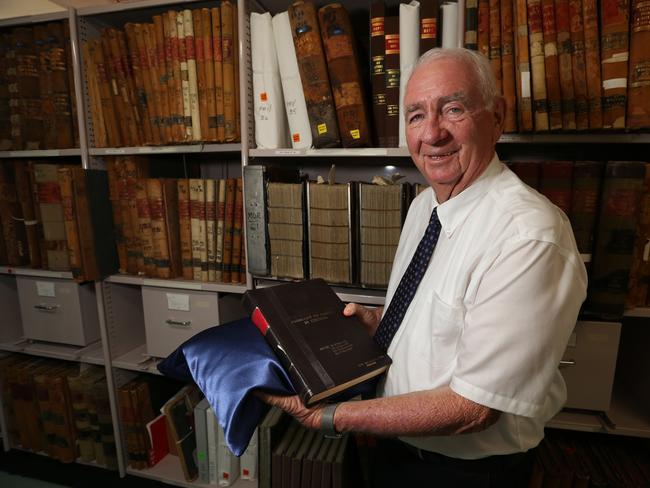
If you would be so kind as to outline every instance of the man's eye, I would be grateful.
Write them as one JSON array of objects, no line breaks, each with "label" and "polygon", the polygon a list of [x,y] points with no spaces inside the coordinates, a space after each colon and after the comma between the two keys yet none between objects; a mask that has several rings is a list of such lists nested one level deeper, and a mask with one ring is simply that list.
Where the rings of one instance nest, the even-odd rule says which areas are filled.
[{"label": "man's eye", "polygon": [[424,118],[423,114],[414,114],[409,117],[409,123],[416,123],[420,121]]},{"label": "man's eye", "polygon": [[464,113],[464,110],[460,107],[456,106],[452,106],[445,109],[444,114],[447,116],[458,116]]}]

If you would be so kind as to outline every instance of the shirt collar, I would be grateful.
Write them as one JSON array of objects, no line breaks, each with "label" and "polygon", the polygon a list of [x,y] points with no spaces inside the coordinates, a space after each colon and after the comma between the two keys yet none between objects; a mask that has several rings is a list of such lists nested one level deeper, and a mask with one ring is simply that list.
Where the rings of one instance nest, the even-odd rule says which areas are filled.
[{"label": "shirt collar", "polygon": [[458,226],[465,220],[478,202],[480,198],[488,192],[495,178],[502,170],[502,166],[496,152],[493,157],[489,164],[478,179],[460,193],[441,204],[438,203],[434,192],[432,190],[433,198],[433,206],[438,208],[438,216],[441,223],[442,229],[449,238]]}]

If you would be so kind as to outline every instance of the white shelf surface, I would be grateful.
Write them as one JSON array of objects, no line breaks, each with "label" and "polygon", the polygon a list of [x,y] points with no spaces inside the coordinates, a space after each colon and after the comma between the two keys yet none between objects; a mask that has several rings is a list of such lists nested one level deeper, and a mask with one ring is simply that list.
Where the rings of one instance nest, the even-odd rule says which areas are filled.
[{"label": "white shelf surface", "polygon": [[77,156],[81,156],[81,150],[77,148],[73,148],[71,149],[55,149],[33,150],[0,151],[0,158],[44,158],[48,157]]},{"label": "white shelf surface", "polygon": [[78,361],[92,364],[103,365],[104,363],[101,340],[92,343],[87,346],[78,346],[46,342],[33,341],[29,339],[22,338],[12,341],[8,341],[0,344],[0,350],[22,353],[42,357],[72,361]]},{"label": "white shelf surface", "polygon": [[146,344],[142,344],[127,353],[113,360],[112,363],[113,367],[125,369],[138,372],[144,372],[161,375],[161,373],[157,370],[156,365],[160,359],[148,355],[146,351]]},{"label": "white shelf surface", "polygon": [[67,271],[55,271],[40,269],[6,266],[0,266],[0,274],[10,274],[24,276],[40,277],[45,278],[50,278],[73,279],[72,273]]},{"label": "white shelf surface", "polygon": [[146,278],[138,276],[117,274],[109,276],[106,281],[113,283],[126,284],[140,286],[151,286],[178,289],[183,289],[198,290],[227,293],[235,293],[242,294],[247,290],[246,285],[242,284],[233,284],[214,282],[206,282],[172,279],[158,279]]},{"label": "white shelf surface", "polygon": [[500,143],[542,143],[546,144],[569,143],[610,143],[614,144],[623,143],[634,143],[647,144],[650,140],[650,134],[646,133],[623,133],[602,132],[600,133],[558,133],[536,134],[503,134],[498,141]]},{"label": "white shelf surface", "polygon": [[[197,487],[203,487],[208,488],[216,486],[197,482],[189,482],[185,480],[178,457],[168,453],[161,461],[151,468],[140,470],[129,468],[126,470],[128,474],[159,481],[177,486],[192,488]],[[257,481],[244,480],[240,478],[235,483],[231,485],[234,488],[257,488],[258,484]]]},{"label": "white shelf surface", "polygon": [[89,148],[89,154],[97,156],[114,155],[123,155],[146,154],[152,155],[159,154],[174,154],[197,153],[229,153],[241,151],[241,143],[227,143],[225,144],[193,144],[165,146],[151,146],[129,147],[105,148]]},{"label": "white shelf surface", "polygon": [[294,149],[290,148],[270,149],[250,149],[248,154],[252,157],[346,157],[350,158],[359,157],[409,157],[408,148],[341,148],[319,149]]}]

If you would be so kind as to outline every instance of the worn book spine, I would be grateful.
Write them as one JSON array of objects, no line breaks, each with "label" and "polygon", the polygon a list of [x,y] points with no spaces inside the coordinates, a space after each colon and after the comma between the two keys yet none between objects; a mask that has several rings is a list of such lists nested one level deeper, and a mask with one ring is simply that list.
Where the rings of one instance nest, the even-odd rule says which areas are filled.
[{"label": "worn book spine", "polygon": [[69,148],[74,147],[74,141],[70,93],[68,71],[73,69],[66,56],[64,27],[62,22],[52,22],[47,24],[47,30],[49,43],[48,54],[50,64],[51,84],[51,93],[54,110],[54,126],[56,130],[53,147],[60,148]]},{"label": "worn book spine", "polygon": [[599,205],[599,199],[603,176],[604,163],[600,161],[575,161],[573,173],[571,211],[569,215],[579,253],[591,255],[593,251],[594,233]]},{"label": "worn book spine", "polygon": [[506,108],[504,132],[508,133],[517,131],[517,106],[516,102],[517,98],[515,85],[516,81],[515,76],[515,43],[513,27],[514,27],[514,15],[513,8],[514,0],[500,0],[501,27],[502,81],[502,92],[506,100]]},{"label": "worn book spine", "polygon": [[20,203],[22,210],[22,216],[24,220],[24,224],[29,261],[29,265],[33,268],[37,268],[41,267],[41,256],[39,246],[39,237],[34,205],[28,168],[22,161],[14,161],[13,166],[17,201]]},{"label": "worn book spine", "polygon": [[215,7],[210,9],[212,25],[212,35],[214,62],[215,93],[216,115],[217,142],[225,142],[225,125],[223,84],[224,86],[223,69],[223,52],[221,20],[221,7]]},{"label": "worn book spine", "polygon": [[128,54],[127,58],[133,77],[133,84],[136,107],[141,128],[142,138],[141,142],[146,145],[150,145],[154,143],[147,96],[144,79],[146,75],[136,38],[136,29],[141,28],[133,23],[125,23],[124,30],[128,48]]},{"label": "worn book spine", "polygon": [[218,186],[215,179],[204,179],[205,193],[205,207],[206,229],[207,262],[208,276],[207,281],[212,282],[216,281],[216,251],[215,247],[216,221],[216,203]]},{"label": "worn book spine", "polygon": [[561,100],[562,124],[563,130],[576,130],[575,105],[575,98],[573,82],[572,65],[572,46],[570,32],[569,0],[554,0],[556,23],[559,74],[561,93]]},{"label": "worn book spine", "polygon": [[105,55],[104,43],[103,39],[88,41],[89,47],[89,51],[96,73],[101,103],[101,111],[106,134],[106,145],[113,147],[120,147],[123,143],[122,133],[119,127],[116,108],[114,101],[112,81],[109,60]]},{"label": "worn book spine", "polygon": [[170,106],[170,117],[172,133],[172,140],[175,142],[184,142],[186,139],[186,130],[184,122],[184,105],[181,62],[179,48],[179,40],[177,28],[177,14],[174,10],[163,13],[165,42],[165,55],[169,78],[168,83]]},{"label": "worn book spine", "polygon": [[620,129],[625,128],[625,122],[627,102],[627,86],[629,47],[629,11],[630,7],[629,0],[605,0],[600,3],[601,36],[601,47],[603,122],[603,128]]},{"label": "worn book spine", "polygon": [[489,7],[489,52],[488,57],[495,77],[497,89],[498,92],[502,92],[502,77],[501,54],[501,29],[500,22],[501,18],[500,9],[500,0],[489,0],[488,9]]},{"label": "worn book spine", "polygon": [[465,29],[463,41],[463,44],[465,48],[477,51],[478,49],[478,0],[469,0],[465,2]]},{"label": "worn book spine", "polygon": [[242,282],[241,268],[241,264],[243,256],[241,250],[242,244],[243,222],[243,178],[236,178],[233,224],[232,253],[231,260],[232,264],[231,269],[231,283],[238,283]]},{"label": "worn book spine", "polygon": [[28,264],[30,252],[28,248],[29,244],[26,234],[26,227],[23,223],[24,217],[21,204],[18,200],[19,195],[17,191],[15,177],[12,166],[10,162],[3,162],[0,166],[0,226],[4,239],[8,256],[8,263],[12,265],[21,265]]},{"label": "worn book spine", "polygon": [[155,178],[146,178],[146,191],[150,216],[152,240],[153,248],[152,257],[156,272],[156,277],[163,278],[171,278],[169,258],[169,247],[167,239],[167,231],[164,210],[162,183],[161,179]]},{"label": "worn book spine", "polygon": [[137,93],[133,68],[130,58],[125,32],[122,30],[117,30],[117,39],[119,48],[120,60],[126,79],[126,90],[128,99],[132,112],[133,119],[135,123],[134,138],[136,145],[143,145],[145,138],[142,120],[138,109],[139,103],[137,99]]},{"label": "worn book spine", "polygon": [[206,233],[205,190],[204,180],[200,179],[189,179],[190,209],[192,249],[193,279],[197,281],[208,281],[207,241]]},{"label": "worn book spine", "polygon": [[187,68],[189,91],[189,98],[191,118],[192,135],[191,140],[196,142],[203,140],[202,133],[201,117],[199,105],[199,95],[197,65],[195,47],[193,14],[191,9],[183,9],[182,15],[184,26],[184,39]]},{"label": "worn book spine", "polygon": [[545,75],[546,79],[547,99],[549,115],[549,129],[556,130],[562,129],[562,95],[561,91],[558,58],[557,36],[554,1],[552,0],[541,0],[544,50]]},{"label": "worn book spine", "polygon": [[108,30],[104,29],[101,35],[101,41],[107,84],[110,91],[111,104],[114,110],[115,116],[115,125],[116,129],[119,133],[119,139],[120,145],[129,145],[130,137],[128,128],[128,124],[126,120],[124,102],[120,92],[117,77],[117,72],[118,68],[115,63],[120,61],[116,60],[112,53],[109,38]]},{"label": "worn book spine", "polygon": [[269,246],[267,230],[267,217],[266,198],[265,165],[246,165],[244,169],[244,189],[246,196],[245,202],[246,226],[246,238],[250,255],[249,266],[250,274],[264,276],[268,275],[270,266],[269,259]]},{"label": "worn book spine", "polygon": [[489,59],[490,29],[490,17],[489,0],[478,0],[477,12],[478,16],[477,38],[478,50]]},{"label": "worn book spine", "polygon": [[571,60],[573,84],[575,103],[575,108],[576,130],[587,130],[589,127],[589,112],[587,96],[587,84],[585,58],[584,27],[582,13],[582,0],[569,0],[569,21],[571,45]]},{"label": "worn book spine", "polygon": [[343,147],[365,147],[371,145],[371,137],[362,85],[362,80],[357,57],[353,43],[353,31],[347,11],[341,4],[331,4],[319,9],[318,16],[327,64],[337,116],[339,129]]},{"label": "worn book spine", "polygon": [[6,33],[0,33],[0,74],[3,74],[0,77],[0,150],[9,150],[12,146],[11,131],[12,125],[11,120],[10,97],[10,87],[8,70],[10,69],[11,64],[8,57],[9,52],[13,52],[10,46],[10,36]]},{"label": "worn book spine", "polygon": [[15,92],[16,96],[18,121],[15,125],[19,126],[20,139],[21,143],[15,149],[37,150],[43,148],[43,122],[42,105],[40,95],[39,59],[34,41],[34,32],[32,27],[18,27],[13,30],[16,69],[15,73],[16,79]]},{"label": "worn book spine", "polygon": [[377,147],[386,147],[385,125],[386,107],[385,84],[385,32],[384,28],[385,16],[385,6],[383,1],[372,2],[370,13],[370,46],[371,68],[371,79],[375,143]]},{"label": "worn book spine", "polygon": [[[217,141],[217,115],[215,85],[214,52],[213,30],[210,10],[203,7],[200,11],[202,34],[201,39],[203,44],[202,53],[204,60],[204,68],[205,90],[207,119],[205,120],[206,134],[202,131],[205,140],[212,141]],[[197,44],[197,58],[199,49]]]},{"label": "worn book spine", "polygon": [[597,0],[582,0],[584,31],[585,59],[589,115],[589,130],[601,129],[603,125],[602,102],[600,41]]},{"label": "worn book spine", "polygon": [[121,176],[123,163],[118,157],[111,157],[107,159],[107,171],[109,198],[111,205],[115,235],[115,240],[119,264],[117,269],[121,273],[127,273],[127,253],[124,232],[124,222],[122,214],[120,199],[121,197]]},{"label": "worn book spine", "polygon": [[549,199],[554,204],[562,210],[565,214],[569,215],[571,210],[571,195],[573,168],[573,161],[544,161],[541,166],[540,183],[539,191]]},{"label": "worn book spine", "polygon": [[288,11],[297,58],[311,127],[313,144],[315,148],[335,147],[340,145],[340,137],[327,69],[318,22],[314,5],[308,2],[298,1],[289,6]]},{"label": "worn book spine", "polygon": [[221,31],[223,82],[224,124],[224,135],[226,143],[236,140],[237,136],[236,119],[236,104],[235,83],[234,60],[235,51],[234,40],[234,30],[236,26],[233,21],[233,4],[228,0],[221,1]]},{"label": "worn book spine", "polygon": [[650,3],[642,0],[632,0],[630,34],[630,50],[628,80],[628,102],[626,116],[626,127],[630,129],[650,128],[650,51],[648,47],[650,43]]},{"label": "worn book spine", "polygon": [[49,49],[50,44],[46,25],[36,25],[33,29],[33,37],[35,52],[37,59],[37,68],[39,75],[39,87],[41,107],[42,127],[43,132],[42,137],[42,148],[52,148],[56,147],[56,121],[53,100],[52,76]]},{"label": "worn book spine", "polygon": [[58,271],[70,271],[70,265],[66,240],[63,207],[57,173],[58,166],[50,164],[34,164],[34,177],[37,188],[39,205],[47,251],[47,261],[48,269]]},{"label": "worn book spine", "polygon": [[81,44],[82,57],[85,69],[87,89],[90,102],[88,107],[92,121],[94,147],[107,147],[108,143],[99,84],[97,69],[93,61],[94,51],[96,44],[92,41],[86,41]]},{"label": "worn book spine", "polygon": [[151,216],[148,200],[146,178],[137,178],[135,182],[135,190],[138,225],[137,229],[140,236],[144,263],[144,268],[145,276],[153,278],[157,276],[156,265],[154,259],[154,243],[152,231]]},{"label": "worn book spine", "polygon": [[[63,50],[62,56],[66,57],[64,64],[58,63],[55,69],[55,86],[58,85],[57,78],[61,81],[60,89],[57,89],[57,105],[61,103],[62,114],[57,114],[57,124],[61,127],[62,133],[59,139],[59,143],[60,147],[79,147],[79,134],[73,65],[69,23],[67,19],[61,22],[62,43],[58,47]],[[54,25],[54,33],[58,36],[59,28]],[[66,73],[61,73],[62,77],[56,74],[64,69]]]},{"label": "worn book spine", "polygon": [[233,60],[234,82],[234,98],[235,120],[235,141],[240,141],[241,137],[241,124],[240,101],[241,94],[240,91],[240,64],[238,17],[238,9],[237,2],[235,2],[232,9],[233,25]]},{"label": "worn book spine", "polygon": [[307,259],[305,195],[305,183],[286,183],[269,181],[267,187],[268,236],[269,240],[270,272],[271,276],[281,278],[304,279],[307,275]]},{"label": "worn book spine", "polygon": [[236,195],[237,183],[235,178],[228,178],[225,182],[225,204],[224,215],[223,238],[223,263],[221,281],[227,283],[231,282],[233,258],[233,245],[234,219]]},{"label": "worn book spine", "polygon": [[150,131],[152,144],[157,145],[162,144],[163,139],[161,134],[160,113],[160,101],[154,88],[157,84],[155,70],[153,63],[155,58],[152,59],[154,54],[153,49],[148,49],[145,40],[148,28],[147,24],[135,24],[134,34],[140,66],[143,87],[147,110],[142,116],[147,118]]},{"label": "worn book spine", "polygon": [[226,209],[226,179],[220,179],[218,182],[219,188],[217,198],[217,217],[216,240],[215,248],[216,270],[215,277],[218,282],[223,281],[224,259],[224,237]]},{"label": "worn book spine", "polygon": [[136,186],[137,179],[140,177],[137,160],[131,156],[124,159],[124,172],[121,179],[121,198],[124,223],[124,233],[127,247],[128,267],[128,273],[144,276],[145,272],[145,264],[143,250],[143,237],[140,231],[140,223],[138,213]]},{"label": "worn book spine", "polygon": [[399,18],[396,16],[387,16],[384,23],[385,35],[385,88],[386,106],[385,127],[386,147],[397,147],[399,142],[399,115],[400,117],[399,102],[400,70],[399,57]]},{"label": "worn book spine", "polygon": [[206,71],[205,67],[206,61],[203,36],[206,34],[203,27],[203,17],[200,9],[196,9],[191,12],[193,25],[194,49],[197,91],[197,108],[199,112],[200,130],[201,140],[209,140],[208,111],[207,86]]},{"label": "worn book spine", "polygon": [[148,51],[149,51],[156,83],[153,83],[155,95],[160,107],[159,124],[163,143],[169,143],[173,141],[170,118],[171,114],[170,109],[169,84],[171,80],[169,78],[169,71],[170,67],[167,65],[166,46],[166,42],[164,32],[164,21],[162,15],[153,15],[153,24],[148,24],[145,33],[145,41]]},{"label": "worn book spine", "polygon": [[183,279],[194,280],[192,239],[191,228],[190,205],[190,196],[189,181],[186,179],[180,179],[177,181],[178,189],[178,208],[179,230],[180,248],[181,252],[182,274]]},{"label": "worn book spine", "polygon": [[516,80],[517,108],[517,123],[519,131],[533,131],[533,125],[531,74],[528,33],[527,10],[526,0],[515,0],[514,5],[514,19],[516,30],[516,47],[515,51],[516,61],[516,68],[515,72]]},{"label": "worn book spine", "polygon": [[182,94],[183,115],[184,137],[185,141],[192,141],[192,121],[191,102],[189,76],[186,47],[184,17],[182,11],[176,12],[176,31],[178,38],[178,48]]},{"label": "worn book spine", "polygon": [[532,80],[532,107],[534,119],[534,129],[538,132],[549,130],[549,117],[546,85],[544,39],[543,30],[542,5],[541,0],[527,0],[527,11],[530,51],[530,57]]}]

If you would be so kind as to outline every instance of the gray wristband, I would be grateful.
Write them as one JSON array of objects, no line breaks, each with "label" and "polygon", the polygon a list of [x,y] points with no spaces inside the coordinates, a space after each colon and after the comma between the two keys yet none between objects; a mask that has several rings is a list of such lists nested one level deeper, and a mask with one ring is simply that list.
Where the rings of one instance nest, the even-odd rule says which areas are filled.
[{"label": "gray wristband", "polygon": [[334,424],[334,415],[339,403],[332,404],[328,404],[322,409],[321,424],[320,431],[328,438],[339,438],[343,435],[336,431]]}]

